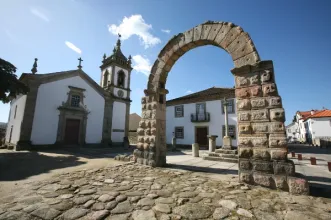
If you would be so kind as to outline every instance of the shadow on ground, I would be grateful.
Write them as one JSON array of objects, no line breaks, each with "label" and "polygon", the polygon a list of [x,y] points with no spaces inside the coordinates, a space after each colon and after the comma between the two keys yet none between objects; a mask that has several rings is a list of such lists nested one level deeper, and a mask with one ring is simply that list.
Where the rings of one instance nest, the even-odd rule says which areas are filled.
[{"label": "shadow on ground", "polygon": [[303,153],[320,154],[331,154],[331,148],[322,148],[310,146],[302,144],[301,145],[299,144],[293,145],[295,144],[289,144],[288,147],[289,152]]},{"label": "shadow on ground", "polygon": [[82,161],[78,161],[78,158],[75,156],[60,156],[56,155],[52,156],[47,155],[36,152],[2,152],[0,155],[0,181],[13,181],[22,180],[27,178],[31,176],[38,175],[43,173],[47,173],[52,170],[81,165],[87,163]]},{"label": "shadow on ground", "polygon": [[172,168],[185,170],[190,171],[207,173],[220,174],[227,174],[236,175],[238,174],[238,170],[226,169],[217,168],[205,167],[194,166],[190,165],[186,165],[174,164],[169,163],[165,166],[168,168]]}]

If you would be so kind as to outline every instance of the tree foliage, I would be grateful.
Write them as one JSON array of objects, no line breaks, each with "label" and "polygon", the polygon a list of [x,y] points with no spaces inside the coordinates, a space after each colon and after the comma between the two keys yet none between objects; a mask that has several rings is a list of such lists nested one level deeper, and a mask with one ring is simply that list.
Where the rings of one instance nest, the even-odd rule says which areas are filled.
[{"label": "tree foliage", "polygon": [[17,75],[15,73],[17,69],[14,65],[7,61],[0,58],[0,99],[3,103],[7,103],[13,98],[20,94],[26,94],[29,90],[29,88],[23,83],[17,79]]}]

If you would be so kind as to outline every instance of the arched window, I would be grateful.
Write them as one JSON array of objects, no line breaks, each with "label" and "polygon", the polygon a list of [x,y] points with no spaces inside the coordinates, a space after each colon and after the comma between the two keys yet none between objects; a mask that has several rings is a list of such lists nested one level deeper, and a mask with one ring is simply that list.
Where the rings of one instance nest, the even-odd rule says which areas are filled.
[{"label": "arched window", "polygon": [[125,74],[122,70],[118,72],[117,82],[117,86],[122,87],[124,87],[125,79]]},{"label": "arched window", "polygon": [[103,87],[106,87],[108,83],[108,79],[109,73],[107,69],[104,74],[103,81]]}]

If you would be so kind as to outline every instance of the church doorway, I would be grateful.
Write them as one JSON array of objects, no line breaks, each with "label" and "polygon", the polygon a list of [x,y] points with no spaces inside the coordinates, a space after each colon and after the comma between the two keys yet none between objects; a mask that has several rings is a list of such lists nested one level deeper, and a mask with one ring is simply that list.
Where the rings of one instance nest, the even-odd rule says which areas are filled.
[{"label": "church doorway", "polygon": [[196,143],[200,144],[198,145],[202,147],[207,147],[208,145],[208,127],[195,127],[195,143]]},{"label": "church doorway", "polygon": [[65,144],[78,144],[79,142],[79,136],[80,120],[78,119],[66,119],[65,136],[64,141],[65,139]]}]

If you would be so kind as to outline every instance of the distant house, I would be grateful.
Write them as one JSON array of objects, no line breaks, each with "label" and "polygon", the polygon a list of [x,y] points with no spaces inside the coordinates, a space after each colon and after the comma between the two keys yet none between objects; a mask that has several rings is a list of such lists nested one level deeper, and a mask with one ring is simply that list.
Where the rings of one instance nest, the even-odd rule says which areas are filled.
[{"label": "distant house", "polygon": [[286,133],[288,141],[291,142],[299,141],[299,134],[298,123],[296,122],[292,122],[292,123],[286,126]]},{"label": "distant house", "polygon": [[232,138],[232,145],[237,147],[237,119],[236,110],[235,90],[232,88],[223,88],[213,87],[208,89],[167,101],[166,104],[166,130],[167,144],[171,144],[173,135],[175,136],[177,141],[177,145],[181,145],[185,146],[192,145],[192,143],[199,143],[200,146],[208,146],[208,139],[207,135],[217,135],[216,144],[218,146],[222,146],[222,139],[225,134],[225,121],[223,103],[223,98],[226,97],[229,103],[228,108],[228,114],[229,134]]},{"label": "distant house", "polygon": [[129,115],[129,132],[132,132],[137,131],[138,126],[139,128],[139,123],[141,119],[142,118],[138,115],[139,114],[133,113]]},{"label": "distant house", "polygon": [[325,109],[322,110],[300,111],[299,110],[296,114],[296,121],[298,132],[298,138],[300,142],[306,142],[310,144],[312,144],[318,139],[330,139],[331,137],[331,110]]}]

